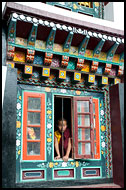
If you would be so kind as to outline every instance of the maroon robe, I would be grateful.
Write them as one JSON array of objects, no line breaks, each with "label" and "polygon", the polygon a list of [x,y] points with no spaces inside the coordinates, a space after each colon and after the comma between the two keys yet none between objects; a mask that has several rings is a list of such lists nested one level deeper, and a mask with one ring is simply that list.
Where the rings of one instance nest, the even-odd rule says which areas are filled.
[{"label": "maroon robe", "polygon": [[63,134],[64,142],[63,141],[64,151],[64,155],[62,155],[62,134],[60,131],[61,135],[61,138],[59,144],[59,149],[61,157],[65,156],[66,154],[66,153],[68,146],[68,140],[71,136],[69,127],[68,129],[67,127]]}]

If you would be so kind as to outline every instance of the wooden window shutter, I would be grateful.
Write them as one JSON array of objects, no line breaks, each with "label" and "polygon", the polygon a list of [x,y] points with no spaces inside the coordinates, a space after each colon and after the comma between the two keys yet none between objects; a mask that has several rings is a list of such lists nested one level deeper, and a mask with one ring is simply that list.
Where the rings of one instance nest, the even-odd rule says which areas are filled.
[{"label": "wooden window shutter", "polygon": [[23,155],[23,160],[45,160],[45,94],[43,93],[28,92],[24,92],[23,107],[23,152],[22,157]]},{"label": "wooden window shutter", "polygon": [[94,158],[94,134],[93,117],[93,98],[91,97],[73,97],[74,107],[74,157],[75,159],[79,159]]}]

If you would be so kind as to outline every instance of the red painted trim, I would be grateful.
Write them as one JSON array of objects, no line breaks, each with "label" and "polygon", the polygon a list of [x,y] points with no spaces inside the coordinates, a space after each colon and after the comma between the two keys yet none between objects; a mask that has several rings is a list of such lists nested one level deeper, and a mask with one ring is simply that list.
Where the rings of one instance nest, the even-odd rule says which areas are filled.
[{"label": "red painted trim", "polygon": [[[45,171],[43,170],[31,170],[29,171],[22,171],[22,178],[23,180],[36,179],[44,179],[44,175]],[[35,173],[40,172],[41,174],[41,176],[35,176],[31,177],[33,176],[29,177],[25,176],[26,173],[32,173],[30,172]]]},{"label": "red painted trim", "polygon": [[93,103],[95,103],[95,120],[96,134],[96,141],[93,142],[96,142],[96,146],[97,154],[95,155],[95,159],[100,159],[100,143],[99,128],[99,110],[98,99],[93,99]]},{"label": "red painted trim", "polygon": [[[100,176],[100,168],[84,168],[82,169],[83,177],[91,177]],[[96,174],[88,175],[85,174],[85,171],[91,171],[92,170],[96,170]]]},{"label": "red painted trim", "polygon": [[[45,94],[39,93],[28,92],[24,92],[24,100],[23,117],[23,160],[45,160]],[[28,97],[41,98],[41,106],[40,123],[40,140],[27,140],[27,126],[28,126],[27,123],[27,119],[28,103]],[[27,155],[27,142],[40,142],[40,155]],[[36,127],[35,124],[34,127]],[[39,127],[38,124],[37,127]],[[30,127],[31,126],[32,126],[31,124]],[[35,111],[36,113],[36,110]]]},{"label": "red painted trim", "polygon": [[[74,121],[75,133],[74,138],[75,136],[75,147],[74,156],[75,160],[77,158],[81,159],[82,158],[92,158],[92,155],[79,155],[78,152],[78,142],[90,142],[91,144],[91,152],[94,153],[94,129],[91,129],[91,123],[93,123],[93,101],[92,99],[92,103],[89,104],[90,108],[90,113],[89,111],[90,117],[90,127],[86,127],[89,128],[90,128],[91,132],[91,140],[89,141],[79,141],[78,138],[78,122],[77,118],[79,117],[76,117],[82,113],[77,113],[77,101],[89,101],[89,100],[93,98],[91,97],[73,97],[74,107]],[[84,113],[82,115],[86,114],[88,113]]]}]

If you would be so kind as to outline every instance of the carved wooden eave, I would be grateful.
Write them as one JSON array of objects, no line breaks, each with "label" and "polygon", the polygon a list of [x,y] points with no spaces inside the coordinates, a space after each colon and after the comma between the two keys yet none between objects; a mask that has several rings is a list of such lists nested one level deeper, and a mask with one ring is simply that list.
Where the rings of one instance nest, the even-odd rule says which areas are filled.
[{"label": "carved wooden eave", "polygon": [[[34,43],[29,40],[33,39],[33,35],[34,37],[35,39],[46,41],[47,48],[46,46],[47,51],[52,50],[54,42],[58,44],[63,44],[64,53],[65,52],[69,53],[70,46],[74,46],[78,48],[78,58],[83,58],[86,49],[93,50],[94,59],[97,61],[98,58],[101,51],[107,53],[107,60],[105,61],[112,61],[114,54],[122,54],[124,46],[124,39],[119,37],[116,37],[112,35],[107,35],[101,32],[94,31],[89,29],[84,29],[75,27],[71,27],[71,25],[66,25],[59,23],[51,22],[47,20],[45,20],[39,19],[35,17],[31,17],[31,15],[26,15],[14,13],[10,15],[8,25],[8,31],[9,35],[11,35],[11,31],[14,30],[14,39],[8,38],[8,41],[10,45],[15,44],[15,40],[16,36],[18,36],[25,39],[28,39],[28,43],[27,46],[32,48],[35,47],[35,40]],[[112,55],[110,60],[109,56],[113,50],[114,47],[113,57]],[[52,38],[52,41],[49,40]],[[49,44],[50,42],[51,46]]]},{"label": "carved wooden eave", "polygon": [[103,32],[105,34],[113,34],[113,36],[123,37],[124,35],[124,31],[117,29],[105,26],[100,25],[98,24],[92,23],[85,21],[84,21],[77,19],[72,19],[69,17],[64,16],[56,14],[57,13],[53,13],[46,11],[42,11],[36,8],[32,8],[28,6],[12,2],[7,2],[6,4],[2,15],[3,19],[8,20],[10,14],[14,12],[21,13],[19,14],[24,14],[39,18],[40,19],[44,19],[46,20],[68,25],[75,26],[78,28],[79,28],[83,26],[86,30],[87,28],[94,31]]},{"label": "carved wooden eave", "polygon": [[[52,13],[46,14],[42,12],[38,13],[36,9],[25,6],[20,5],[20,6],[16,3],[7,3],[3,14],[3,18],[7,21],[8,25],[8,37],[11,33],[14,29],[14,35],[13,40],[8,39],[8,45],[13,46],[18,48],[28,49],[35,51],[41,52],[45,52],[61,56],[65,56],[70,57],[76,59],[81,59],[93,61],[105,64],[109,64],[116,65],[120,71],[119,78],[123,71],[119,67],[124,65],[124,40],[123,31],[118,30],[105,27],[95,24],[93,29],[91,24],[87,22],[84,22],[83,25],[76,23],[76,20],[69,22],[66,17],[54,19],[56,15]],[[24,46],[15,43],[15,37],[21,37],[22,39],[26,39],[26,45]],[[37,40],[43,43],[44,41],[44,48],[37,48],[35,44]],[[53,48],[55,44],[62,45],[62,51],[57,51]],[[102,60],[98,57],[102,51],[106,55],[106,59]],[[45,65],[49,64],[50,66],[52,60],[45,58]],[[92,56],[86,56],[86,50],[92,51]],[[27,58],[31,58],[31,63],[33,63],[34,55],[27,55]],[[82,66],[78,61],[76,69],[81,70]],[[114,55],[118,55],[119,60],[117,62],[113,60]],[[76,52],[71,54],[70,48],[75,47]],[[92,70],[90,71],[96,72],[97,70],[96,66],[92,65]],[[68,65],[68,62],[62,61],[62,67]],[[9,52],[9,56],[13,56],[13,52]],[[109,68],[106,67],[107,73]],[[49,15],[46,17],[45,19],[45,15]]]}]

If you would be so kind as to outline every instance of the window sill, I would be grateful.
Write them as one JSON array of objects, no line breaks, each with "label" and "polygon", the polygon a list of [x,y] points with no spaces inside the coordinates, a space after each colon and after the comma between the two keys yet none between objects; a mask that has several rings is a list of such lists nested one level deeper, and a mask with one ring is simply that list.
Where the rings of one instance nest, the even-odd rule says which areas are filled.
[{"label": "window sill", "polygon": [[[54,161],[63,161],[64,162],[62,158],[58,159],[54,159]],[[74,159],[73,158],[69,158],[68,161],[74,161]]]}]

